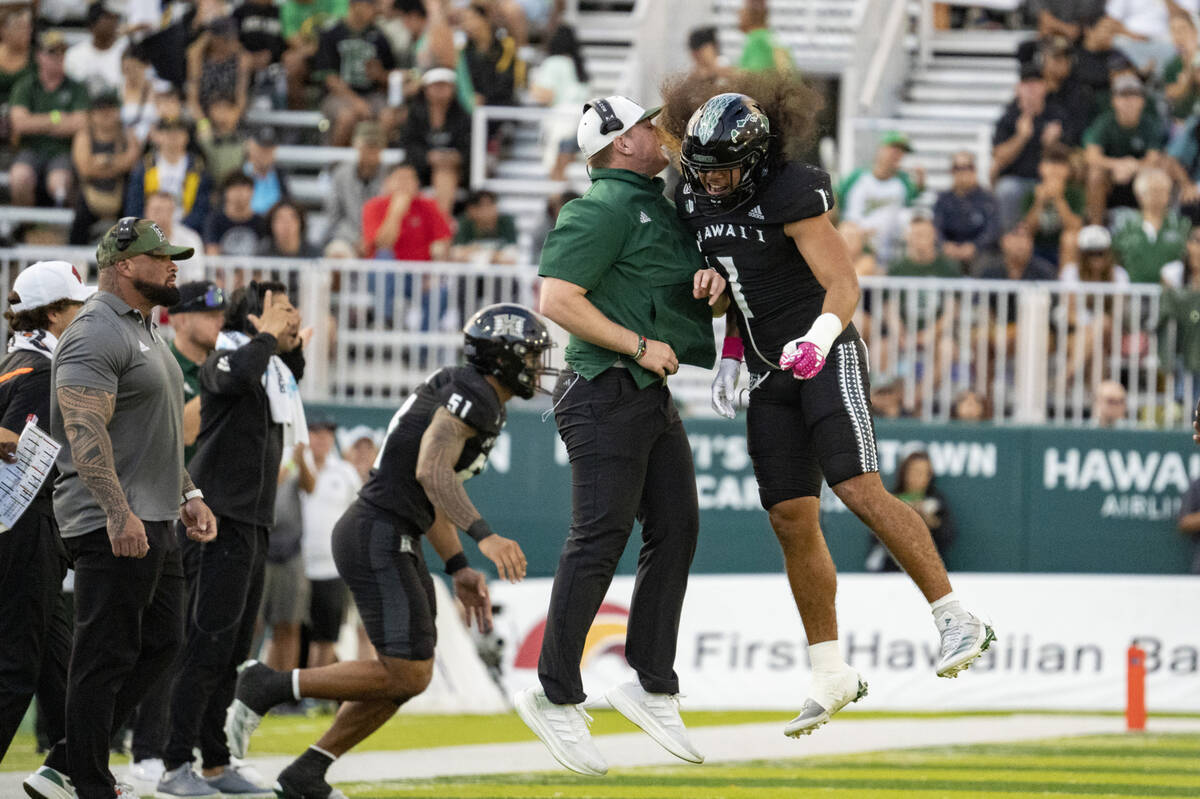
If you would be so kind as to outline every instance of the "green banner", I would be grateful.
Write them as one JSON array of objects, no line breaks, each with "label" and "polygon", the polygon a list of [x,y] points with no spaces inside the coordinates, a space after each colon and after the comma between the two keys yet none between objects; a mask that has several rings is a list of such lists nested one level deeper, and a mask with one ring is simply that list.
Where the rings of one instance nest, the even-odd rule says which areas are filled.
[{"label": "green banner", "polygon": [[[929,452],[937,482],[959,527],[958,541],[944,556],[951,571],[1025,572],[1186,573],[1191,559],[1190,543],[1177,532],[1175,521],[1182,492],[1200,475],[1200,450],[1186,433],[1150,431],[942,424],[879,420],[877,426],[879,464],[885,485],[891,488],[896,467],[907,453],[919,449]],[[496,444],[487,471],[466,484],[470,495],[498,533],[518,539],[529,559],[530,576],[552,576],[570,521],[570,471],[552,418],[542,421],[540,412],[514,411]],[[779,548],[760,503],[741,421],[691,420],[685,422],[692,444],[701,512],[701,533],[693,571],[704,573],[778,572],[783,566]],[[868,529],[826,488],[822,501],[822,525],[839,571],[861,571],[871,540]],[[346,425],[365,424],[383,431],[393,410],[324,405],[319,409]],[[633,573],[641,530],[636,525],[619,571]]]}]

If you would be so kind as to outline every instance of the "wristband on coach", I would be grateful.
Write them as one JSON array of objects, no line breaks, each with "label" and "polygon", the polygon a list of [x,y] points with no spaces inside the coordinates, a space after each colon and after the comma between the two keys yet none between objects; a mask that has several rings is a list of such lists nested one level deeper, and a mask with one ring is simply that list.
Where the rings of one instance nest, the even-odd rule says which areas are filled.
[{"label": "wristband on coach", "polygon": [[494,534],[488,523],[481,517],[475,521],[466,529],[466,533],[477,543]]},{"label": "wristband on coach", "polygon": [[721,359],[734,359],[740,362],[744,360],[744,343],[742,338],[729,336],[724,339]]},{"label": "wristband on coach", "polygon": [[460,551],[445,561],[444,566],[444,572],[448,575],[452,575],[463,568],[467,568],[469,564],[466,556],[464,552]]},{"label": "wristband on coach", "polygon": [[203,499],[203,494],[201,490],[197,488],[188,491],[183,494],[182,505],[192,499]]},{"label": "wristband on coach", "polygon": [[646,351],[647,341],[645,337],[639,334],[638,339],[638,345],[636,351],[632,356],[634,360],[640,362]]}]

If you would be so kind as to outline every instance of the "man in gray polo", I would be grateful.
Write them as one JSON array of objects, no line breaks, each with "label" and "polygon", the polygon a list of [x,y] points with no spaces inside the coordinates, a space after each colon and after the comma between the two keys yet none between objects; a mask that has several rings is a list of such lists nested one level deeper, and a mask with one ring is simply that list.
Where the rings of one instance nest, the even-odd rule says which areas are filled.
[{"label": "man in gray polo", "polygon": [[125,721],[146,688],[171,664],[183,639],[184,577],[173,522],[181,517],[192,540],[208,541],[216,537],[216,521],[183,467],[182,373],[151,319],[152,307],[178,303],[175,258],[190,258],[193,249],[172,246],[154,222],[126,216],[105,234],[97,251],[99,289],[60,338],[52,368],[51,435],[62,444],[53,502],[61,533],[74,562],[76,616],[72,658],[68,676],[66,738],[53,746],[43,766],[25,781],[27,794],[44,799],[105,799],[134,795],[126,786],[117,786],[108,768],[109,736]]}]

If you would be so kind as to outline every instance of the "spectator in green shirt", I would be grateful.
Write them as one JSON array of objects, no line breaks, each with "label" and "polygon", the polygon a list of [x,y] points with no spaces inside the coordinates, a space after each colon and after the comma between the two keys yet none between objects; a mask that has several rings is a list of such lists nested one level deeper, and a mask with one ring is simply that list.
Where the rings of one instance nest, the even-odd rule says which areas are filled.
[{"label": "spectator in green shirt", "polygon": [[280,19],[281,31],[286,47],[281,59],[287,77],[288,89],[288,108],[301,109],[307,106],[307,88],[312,59],[317,52],[320,31],[330,22],[343,19],[347,16],[349,0],[287,0],[280,5]]},{"label": "spectator in green shirt", "polygon": [[516,248],[518,235],[515,220],[511,215],[499,213],[496,194],[488,190],[476,190],[471,193],[466,200],[464,213],[457,218],[457,231],[452,241],[450,259],[457,261],[470,261],[478,263],[515,263],[517,258]]},{"label": "spectator in green shirt", "polygon": [[1088,169],[1087,184],[1087,214],[1089,223],[1103,224],[1107,208],[1135,205],[1132,184],[1135,175],[1143,166],[1157,166],[1166,143],[1166,133],[1161,120],[1151,104],[1146,102],[1143,85],[1137,75],[1127,71],[1113,79],[1111,107],[1098,117],[1085,132],[1083,138]]},{"label": "spectator in green shirt", "polygon": [[1200,88],[1196,80],[1197,54],[1198,38],[1195,23],[1188,13],[1173,13],[1169,16],[1169,30],[1177,52],[1164,66],[1162,76],[1168,106],[1174,119],[1181,120],[1188,117],[1200,96]]},{"label": "spectator in green shirt", "polygon": [[767,8],[765,0],[745,0],[739,15],[739,26],[745,35],[743,50],[738,64],[739,68],[749,71],[790,71],[795,69],[794,61],[787,48],[779,44],[775,36],[767,25]]},{"label": "spectator in green shirt", "polygon": [[19,148],[10,171],[10,189],[13,205],[31,206],[37,203],[39,188],[44,185],[45,194],[58,206],[65,205],[74,184],[70,152],[72,137],[86,124],[87,88],[65,76],[64,61],[67,44],[61,33],[50,29],[40,34],[36,59],[37,71],[22,78],[14,85],[9,99],[12,131],[19,140]]},{"label": "spectator in green shirt", "polygon": [[1140,213],[1131,216],[1114,232],[1113,247],[1133,283],[1152,283],[1165,282],[1177,286],[1182,283],[1182,263],[1190,222],[1170,206],[1172,183],[1164,170],[1152,168],[1140,171],[1133,183]]}]

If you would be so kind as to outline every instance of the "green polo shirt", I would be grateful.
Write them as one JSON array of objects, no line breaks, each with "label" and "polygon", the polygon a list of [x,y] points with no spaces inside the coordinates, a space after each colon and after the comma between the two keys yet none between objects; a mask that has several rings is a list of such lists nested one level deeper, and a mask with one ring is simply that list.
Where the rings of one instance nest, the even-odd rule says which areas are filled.
[{"label": "green polo shirt", "polygon": [[1160,283],[1162,269],[1166,264],[1186,258],[1186,239],[1191,226],[1189,220],[1173,210],[1166,214],[1162,228],[1155,234],[1146,230],[1141,215],[1133,216],[1112,235],[1113,249],[1117,256],[1117,260],[1127,271],[1133,283]]},{"label": "green polo shirt", "polygon": [[[621,169],[593,169],[590,190],[563,207],[542,251],[539,275],[568,281],[587,289],[587,299],[609,319],[648,338],[669,343],[680,362],[711,369],[716,357],[710,306],[692,296],[693,274],[705,266],[695,241],[678,218],[673,203],[663,196],[664,181]],[[589,381],[621,359],[629,369],[640,389],[662,380],[628,356],[597,346],[572,335],[565,352],[567,364]]]},{"label": "green polo shirt", "polygon": [[[9,105],[23,107],[33,114],[44,114],[56,111],[67,113],[84,110],[89,107],[89,100],[86,86],[66,77],[55,91],[49,91],[42,85],[35,70],[16,82],[9,97]],[[21,147],[34,150],[47,159],[70,153],[72,136],[43,133],[22,136]]]},{"label": "green polo shirt", "polygon": [[1117,121],[1115,113],[1111,107],[1100,115],[1084,132],[1082,139],[1084,145],[1098,145],[1105,156],[1111,158],[1135,157],[1141,159],[1148,151],[1164,149],[1167,139],[1166,132],[1160,119],[1148,102],[1136,125],[1131,128],[1123,128]]},{"label": "green polo shirt", "polygon": [[[170,349],[179,365],[183,375],[184,404],[201,395],[200,394],[199,374],[200,365],[195,363],[181,353],[176,347],[173,340],[170,345]],[[184,466],[189,462],[198,445],[194,443],[184,447]]]}]

